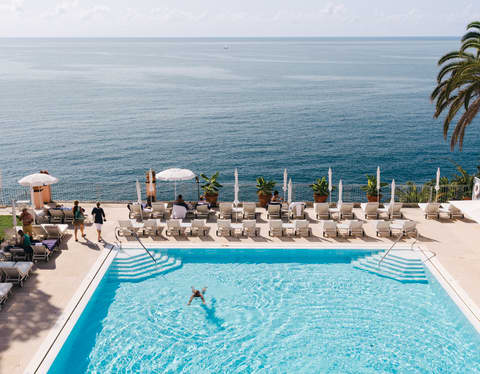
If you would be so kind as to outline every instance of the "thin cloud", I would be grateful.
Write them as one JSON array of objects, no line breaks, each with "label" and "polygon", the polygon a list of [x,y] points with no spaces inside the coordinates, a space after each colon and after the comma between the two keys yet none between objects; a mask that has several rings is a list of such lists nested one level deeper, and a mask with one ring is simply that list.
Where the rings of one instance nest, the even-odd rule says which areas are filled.
[{"label": "thin cloud", "polygon": [[102,17],[109,13],[110,13],[111,9],[107,6],[103,5],[96,5],[91,8],[84,10],[81,17],[84,20],[91,20],[97,18]]},{"label": "thin cloud", "polygon": [[24,11],[24,0],[12,0],[8,1],[0,1],[0,13],[12,13],[18,15],[23,13]]}]

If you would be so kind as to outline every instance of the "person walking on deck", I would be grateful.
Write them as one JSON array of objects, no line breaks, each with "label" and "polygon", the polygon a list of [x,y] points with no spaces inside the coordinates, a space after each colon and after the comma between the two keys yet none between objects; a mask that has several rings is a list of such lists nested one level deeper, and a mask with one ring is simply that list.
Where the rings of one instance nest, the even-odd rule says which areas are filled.
[{"label": "person walking on deck", "polygon": [[101,235],[102,227],[103,223],[106,221],[105,216],[104,210],[100,206],[100,202],[98,202],[97,201],[95,209],[94,207],[91,214],[94,218],[94,221],[96,228],[98,236],[98,242],[102,241]]},{"label": "person walking on deck", "polygon": [[22,231],[28,234],[32,238],[33,234],[32,224],[34,220],[33,216],[28,212],[27,208],[23,208],[22,211],[21,216],[20,214],[19,219],[22,223]]},{"label": "person walking on deck", "polygon": [[82,237],[86,239],[86,235],[84,233],[84,222],[85,218],[84,214],[85,210],[79,206],[79,201],[74,201],[73,213],[74,217],[73,223],[74,227],[74,231],[75,241],[78,241],[77,235],[78,229],[80,229]]}]

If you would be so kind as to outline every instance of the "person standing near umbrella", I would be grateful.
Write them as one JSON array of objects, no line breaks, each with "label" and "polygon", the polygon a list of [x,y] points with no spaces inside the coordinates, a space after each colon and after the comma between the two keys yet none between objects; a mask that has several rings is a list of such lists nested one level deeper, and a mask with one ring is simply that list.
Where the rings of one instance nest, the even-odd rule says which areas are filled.
[{"label": "person standing near umbrella", "polygon": [[86,239],[86,235],[84,233],[84,222],[85,218],[84,213],[84,209],[79,206],[79,201],[74,201],[73,214],[74,218],[73,223],[74,227],[74,231],[75,241],[78,241],[77,236],[78,229],[80,229],[82,237]]},{"label": "person standing near umbrella", "polygon": [[32,224],[34,220],[33,216],[28,212],[27,208],[23,208],[22,211],[21,216],[20,214],[19,219],[22,223],[23,228],[23,232],[28,234],[32,238],[33,234]]},{"label": "person standing near umbrella", "polygon": [[102,226],[104,222],[105,220],[106,222],[104,210],[100,206],[100,202],[96,202],[96,206],[92,211],[92,216],[94,217],[94,221],[96,228],[98,236],[98,242],[102,242],[101,234]]}]

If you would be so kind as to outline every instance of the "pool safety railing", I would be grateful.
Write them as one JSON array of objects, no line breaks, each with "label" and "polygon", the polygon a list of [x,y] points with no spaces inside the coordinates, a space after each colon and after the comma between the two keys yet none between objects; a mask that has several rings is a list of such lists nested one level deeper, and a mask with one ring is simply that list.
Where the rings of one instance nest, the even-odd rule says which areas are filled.
[{"label": "pool safety railing", "polygon": [[[152,254],[144,245],[138,236],[135,232],[132,232],[131,234],[139,243],[144,250],[150,257],[153,261],[155,264],[157,261],[156,259]],[[114,231],[115,231],[115,236],[116,240],[119,244],[118,246],[121,250],[121,241],[119,237],[119,234],[120,228],[117,226]]]},{"label": "pool safety railing", "polygon": [[387,256],[390,252],[395,246],[403,237],[405,234],[402,232],[392,245],[389,248],[381,258],[378,263],[378,267],[380,267],[382,262]]}]

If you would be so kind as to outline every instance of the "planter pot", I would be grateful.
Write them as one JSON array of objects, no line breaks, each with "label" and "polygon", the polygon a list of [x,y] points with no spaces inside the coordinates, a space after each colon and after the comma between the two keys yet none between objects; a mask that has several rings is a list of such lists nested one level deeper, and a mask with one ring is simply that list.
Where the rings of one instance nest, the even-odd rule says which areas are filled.
[{"label": "planter pot", "polygon": [[272,196],[271,192],[270,194],[268,194],[258,193],[258,197],[260,206],[265,208],[270,201]]},{"label": "planter pot", "polygon": [[315,204],[316,203],[322,203],[326,201],[328,197],[328,195],[323,195],[315,194],[314,192],[313,196]]},{"label": "planter pot", "polygon": [[465,196],[464,195],[463,200],[472,200],[472,197],[470,196]]},{"label": "planter pot", "polygon": [[381,193],[379,196],[375,195],[374,196],[370,195],[367,195],[367,198],[368,202],[379,202],[379,199],[380,201],[382,197]]},{"label": "planter pot", "polygon": [[217,206],[218,194],[205,194],[205,198],[208,203],[213,206]]}]

